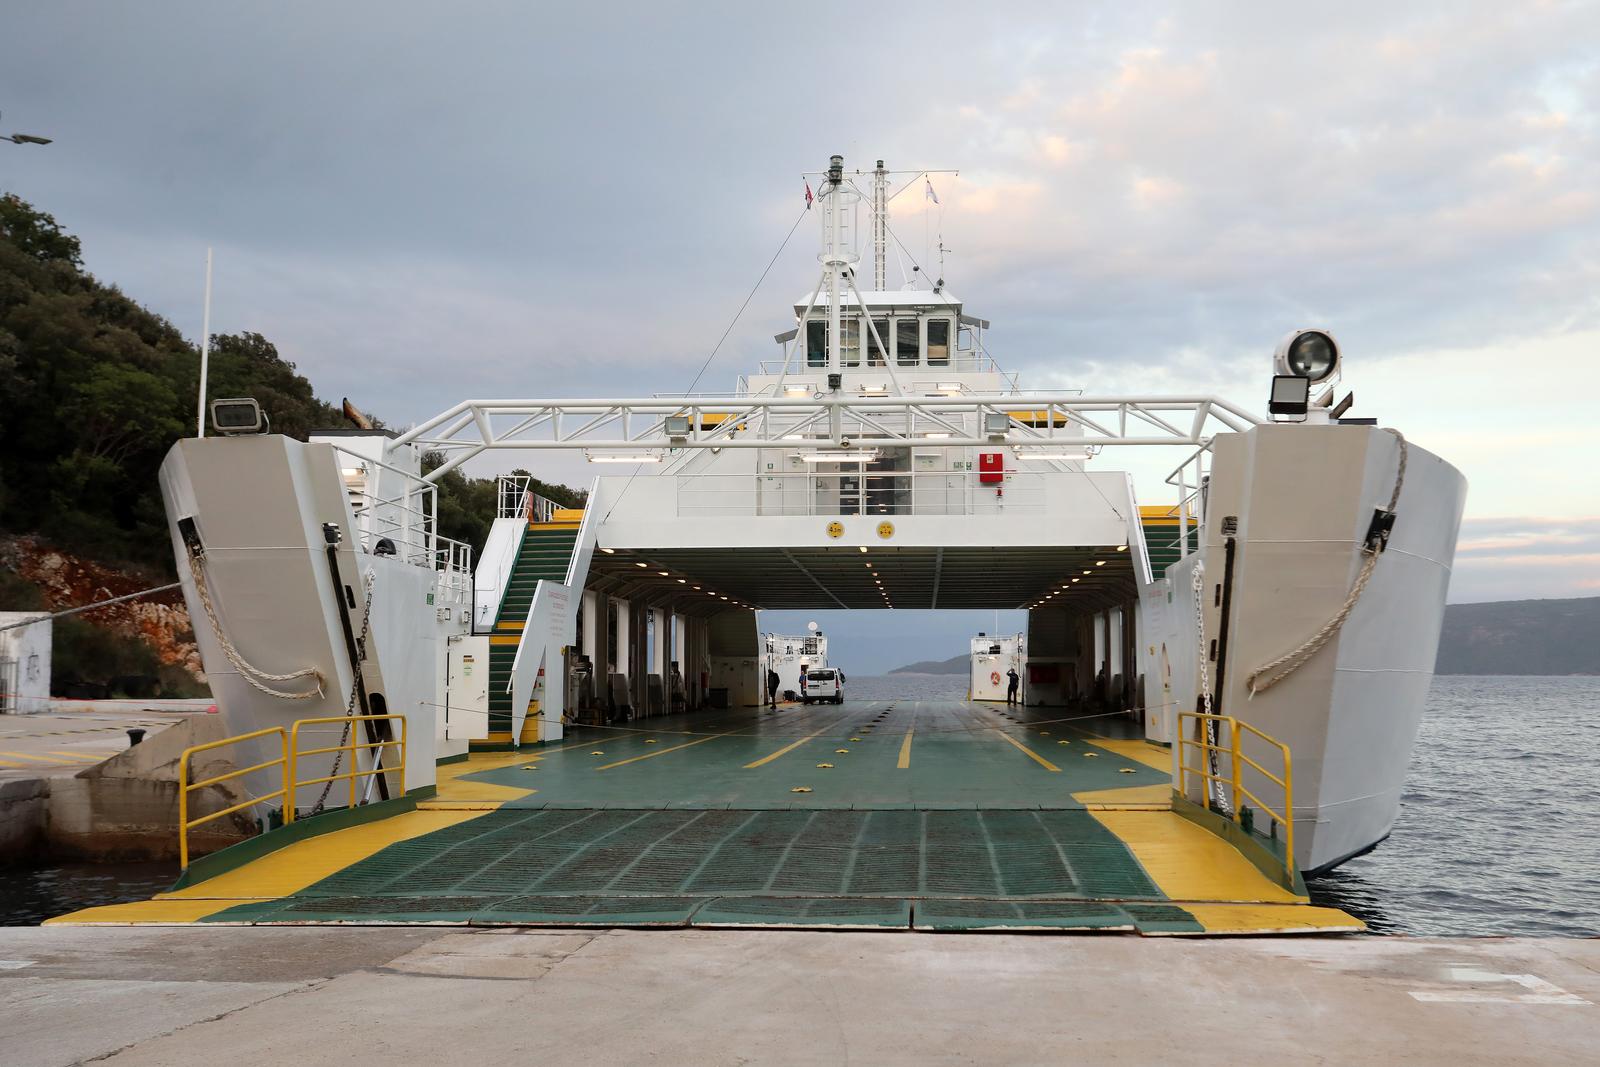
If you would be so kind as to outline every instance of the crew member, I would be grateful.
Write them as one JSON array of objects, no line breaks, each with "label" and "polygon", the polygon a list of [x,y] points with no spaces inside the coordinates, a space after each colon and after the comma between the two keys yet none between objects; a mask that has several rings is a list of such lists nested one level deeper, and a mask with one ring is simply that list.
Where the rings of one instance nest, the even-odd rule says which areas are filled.
[{"label": "crew member", "polygon": [[803,702],[806,695],[807,687],[808,664],[801,664],[799,672],[799,694]]},{"label": "crew member", "polygon": [[776,707],[776,698],[781,679],[775,670],[769,667],[766,681],[768,696],[768,705],[772,707]]},{"label": "crew member", "polygon": [[1013,666],[1007,673],[1008,683],[1006,701],[1008,705],[1020,703],[1018,699],[1020,683],[1020,675]]}]

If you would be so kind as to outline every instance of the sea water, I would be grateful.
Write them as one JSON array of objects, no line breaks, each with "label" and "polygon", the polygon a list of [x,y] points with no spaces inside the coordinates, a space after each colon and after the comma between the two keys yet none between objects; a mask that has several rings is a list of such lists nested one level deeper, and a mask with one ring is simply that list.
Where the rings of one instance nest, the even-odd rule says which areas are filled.
[{"label": "sea water", "polygon": [[[1310,883],[1314,902],[1343,908],[1365,920],[1373,932],[1439,936],[1597,936],[1600,923],[1600,677],[1435,677],[1393,835],[1375,850]],[[32,925],[52,915],[97,904],[144,899],[168,886],[176,871],[168,865],[74,865],[0,871],[0,925]],[[959,700],[965,696],[966,676],[899,675],[886,677],[848,677],[846,700]]]}]

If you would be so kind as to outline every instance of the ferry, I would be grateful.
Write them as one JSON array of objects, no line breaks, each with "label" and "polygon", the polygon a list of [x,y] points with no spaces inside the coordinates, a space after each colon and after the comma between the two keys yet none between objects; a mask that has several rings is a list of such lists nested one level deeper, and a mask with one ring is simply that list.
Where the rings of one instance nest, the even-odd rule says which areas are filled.
[{"label": "ferry", "polygon": [[[231,736],[181,754],[183,879],[156,899],[77,912],[56,922],[395,923],[949,930],[1122,930],[1150,935],[1353,931],[1359,919],[1310,902],[1305,881],[1377,846],[1393,827],[1436,649],[1466,487],[1459,471],[1353,406],[1335,333],[1315,322],[1263,341],[1259,399],[1027,388],[989,353],[990,322],[920,263],[893,289],[889,200],[923,173],[849,169],[837,155],[814,181],[820,269],[781,319],[773,350],[725,392],[463,400],[401,432],[360,426],[288,439],[250,397],[212,402],[213,434],[176,443],[160,471],[173,548],[209,681]],[[822,636],[762,635],[761,610],[874,610],[888,628],[911,609],[1022,610],[1023,632],[975,640],[968,701],[886,700],[763,708],[769,668],[793,689],[801,665],[827,662]],[[438,534],[436,480],[476,458],[512,452],[534,470],[547,450],[584,454],[599,470],[580,509],[565,509],[503,478],[499,514],[480,554]],[[191,856],[188,835],[227,821],[262,832],[223,851]],[[1116,458],[1153,452],[1172,473],[1138,488]]]}]

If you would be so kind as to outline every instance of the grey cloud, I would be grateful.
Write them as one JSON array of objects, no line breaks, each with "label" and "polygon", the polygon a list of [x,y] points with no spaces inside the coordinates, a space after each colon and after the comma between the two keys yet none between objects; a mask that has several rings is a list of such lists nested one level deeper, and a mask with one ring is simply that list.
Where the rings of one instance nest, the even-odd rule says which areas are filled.
[{"label": "grey cloud", "polygon": [[[614,392],[623,365],[632,391],[683,388],[801,207],[799,173],[841,150],[853,164],[961,166],[945,189],[951,286],[997,325],[991,338],[1010,368],[1083,379],[1110,368],[1241,364],[1293,325],[1325,320],[1352,346],[1376,354],[1593,326],[1600,292],[1596,40],[1600,18],[1591,4],[1346,4],[1327,16],[1293,7],[1139,3],[1081,10],[1031,4],[979,15],[968,5],[928,5],[860,38],[833,33],[858,7],[465,4],[100,5],[78,1],[35,6],[8,19],[6,119],[57,137],[48,150],[0,153],[0,180],[83,235],[90,267],[198,333],[199,263],[207,242],[219,245],[218,327],[265,331],[329,393],[364,391],[393,422],[425,416],[456,396]],[[771,346],[789,299],[815,276],[815,231],[807,219],[703,384],[723,387]],[[895,225],[922,256],[921,205],[907,204]],[[985,192],[995,200],[985,213],[961,207]],[[1063,160],[1045,151],[1049,136],[1067,143]]]}]

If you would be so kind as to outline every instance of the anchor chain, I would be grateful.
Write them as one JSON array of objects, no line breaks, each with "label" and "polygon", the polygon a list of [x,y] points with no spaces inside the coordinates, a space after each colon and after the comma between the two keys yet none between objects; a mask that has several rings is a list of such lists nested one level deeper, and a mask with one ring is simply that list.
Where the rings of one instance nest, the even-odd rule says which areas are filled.
[{"label": "anchor chain", "polygon": [[346,705],[344,722],[331,770],[319,797],[309,814],[314,815],[323,811],[342,762],[344,747],[349,739],[361,683],[361,665],[367,660],[367,648],[366,643],[369,631],[373,592],[376,582],[376,574],[368,576],[361,629],[355,643],[357,658],[353,666],[353,679]]}]

